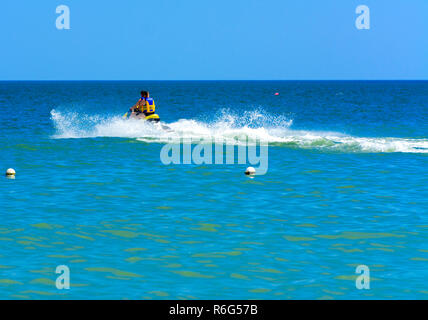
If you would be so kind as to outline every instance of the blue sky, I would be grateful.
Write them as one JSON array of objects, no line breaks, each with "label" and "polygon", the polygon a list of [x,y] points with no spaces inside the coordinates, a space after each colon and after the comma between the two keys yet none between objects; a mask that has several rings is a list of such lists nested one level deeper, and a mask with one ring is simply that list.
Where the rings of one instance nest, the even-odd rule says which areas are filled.
[{"label": "blue sky", "polygon": [[[240,0],[134,0],[112,1],[90,0],[2,0],[0,4],[0,80],[200,80],[221,79],[228,80],[347,79],[428,79],[428,0]],[[70,6],[71,30],[57,30],[55,26],[57,5]],[[370,30],[359,30],[355,27],[356,7],[363,4],[370,8]]]}]

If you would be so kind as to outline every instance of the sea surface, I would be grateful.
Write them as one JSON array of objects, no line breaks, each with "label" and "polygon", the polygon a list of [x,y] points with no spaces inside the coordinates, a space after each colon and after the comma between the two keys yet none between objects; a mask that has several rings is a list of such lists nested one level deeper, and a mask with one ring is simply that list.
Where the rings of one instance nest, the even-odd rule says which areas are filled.
[{"label": "sea surface", "polygon": [[[202,81],[148,81],[144,82],[0,82],[0,172],[13,167],[17,173],[15,179],[0,177],[0,299],[428,299],[428,81],[413,81]],[[259,140],[268,143],[268,170],[265,175],[247,177],[244,172],[251,163],[220,164],[163,164],[160,155],[165,146],[178,144],[183,137],[197,140],[209,137],[218,138],[228,147],[239,137],[256,147]],[[126,120],[121,117],[138,99],[140,90],[148,90],[155,99],[158,113],[169,130],[136,120]],[[66,265],[70,271],[70,289],[56,289],[56,267]],[[370,289],[358,289],[356,267],[366,265],[370,272]]]}]

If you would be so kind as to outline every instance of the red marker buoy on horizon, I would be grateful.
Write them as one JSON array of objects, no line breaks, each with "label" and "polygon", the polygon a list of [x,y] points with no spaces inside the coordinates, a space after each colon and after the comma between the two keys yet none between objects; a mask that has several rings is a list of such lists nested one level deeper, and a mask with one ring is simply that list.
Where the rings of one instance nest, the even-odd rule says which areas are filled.
[{"label": "red marker buoy on horizon", "polygon": [[278,91],[276,94],[275,92],[275,96],[278,96],[279,95]]}]

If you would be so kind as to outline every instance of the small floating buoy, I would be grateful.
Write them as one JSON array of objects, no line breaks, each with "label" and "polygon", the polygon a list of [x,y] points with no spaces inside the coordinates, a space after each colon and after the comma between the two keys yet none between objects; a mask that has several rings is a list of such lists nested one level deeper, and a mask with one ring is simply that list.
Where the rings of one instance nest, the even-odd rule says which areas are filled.
[{"label": "small floating buoy", "polygon": [[275,96],[278,96],[279,95],[278,91],[276,94],[275,92]]},{"label": "small floating buoy", "polygon": [[251,167],[248,167],[245,172],[246,175],[254,175],[256,172],[255,168]]},{"label": "small floating buoy", "polygon": [[6,175],[6,176],[10,178],[14,178],[16,173],[14,169],[10,168],[8,170],[7,168]]}]

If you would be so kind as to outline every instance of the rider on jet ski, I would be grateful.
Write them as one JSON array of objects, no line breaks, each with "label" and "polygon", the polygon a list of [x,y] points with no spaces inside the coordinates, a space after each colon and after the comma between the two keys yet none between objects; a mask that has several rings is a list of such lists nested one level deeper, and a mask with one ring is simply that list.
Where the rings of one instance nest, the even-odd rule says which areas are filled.
[{"label": "rider on jet ski", "polygon": [[139,118],[142,118],[153,121],[159,121],[159,117],[155,114],[155,103],[153,98],[151,98],[148,91],[141,91],[141,97],[138,101],[130,110],[132,115]]},{"label": "rider on jet ski", "polygon": [[141,91],[141,97],[133,107],[131,107],[131,111],[138,115],[142,113],[146,116],[147,116],[151,115],[155,113],[155,106],[154,99],[149,96],[149,92],[147,91]]}]

